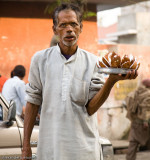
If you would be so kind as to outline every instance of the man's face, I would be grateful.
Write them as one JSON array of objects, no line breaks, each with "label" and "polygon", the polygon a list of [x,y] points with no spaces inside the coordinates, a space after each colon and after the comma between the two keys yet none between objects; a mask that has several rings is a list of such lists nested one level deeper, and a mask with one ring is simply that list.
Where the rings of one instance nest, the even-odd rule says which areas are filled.
[{"label": "man's face", "polygon": [[52,29],[54,29],[54,33],[59,36],[60,41],[60,45],[62,46],[66,45],[64,46],[70,47],[76,45],[77,45],[77,41],[80,33],[81,33],[82,27],[82,25],[78,22],[77,17],[75,12],[71,10],[66,10],[59,12],[58,17],[58,22],[57,26]]}]

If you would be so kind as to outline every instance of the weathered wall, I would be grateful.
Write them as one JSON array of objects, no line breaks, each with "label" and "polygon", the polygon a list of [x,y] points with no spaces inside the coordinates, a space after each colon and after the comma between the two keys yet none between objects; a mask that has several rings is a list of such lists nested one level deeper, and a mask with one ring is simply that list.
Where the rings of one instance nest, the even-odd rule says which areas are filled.
[{"label": "weathered wall", "polygon": [[98,113],[99,121],[99,129],[100,135],[107,138],[111,140],[115,140],[126,139],[128,138],[128,135],[130,127],[130,122],[126,117],[126,113],[127,113],[125,108],[121,107],[116,107],[118,108],[101,108]]},{"label": "weathered wall", "polygon": [[139,75],[137,79],[135,80],[121,81],[115,84],[115,85],[111,91],[110,95],[106,101],[103,105],[99,110],[98,112],[99,128],[100,134],[110,139],[121,139],[126,137],[127,139],[128,135],[128,132],[130,128],[130,122],[126,117],[126,110],[122,105],[122,103],[127,94],[132,91],[135,90],[138,85],[143,78],[150,78],[150,63],[149,56],[150,46],[134,45],[128,45],[120,44],[118,45],[103,45],[99,46],[101,50],[106,49],[110,51],[115,51],[121,55],[122,56],[125,54],[129,55],[130,54],[134,55],[140,62],[141,64],[139,70]]},{"label": "weathered wall", "polygon": [[[150,12],[140,12],[136,14],[137,28],[137,33],[138,31],[137,38],[137,42],[138,40],[137,44],[144,45],[150,45]],[[150,9],[150,2],[149,4],[149,11]]]},{"label": "weathered wall", "polygon": [[[34,19],[26,18],[0,18],[0,65],[1,63],[0,70],[1,74],[6,75],[9,79],[10,73],[14,66],[18,64],[22,64],[26,67],[27,71],[27,76],[26,74],[25,81],[27,82],[28,73],[31,59],[32,55],[37,51],[49,47],[50,41],[53,34],[52,29],[52,20],[48,19],[40,19],[32,18]],[[126,111],[119,108],[111,108],[114,107],[118,107],[121,105],[123,97],[128,93],[128,89],[130,90],[134,88],[134,85],[129,89],[129,82],[131,85],[131,81],[127,82],[122,84],[121,82],[116,84],[111,93],[108,99],[105,103],[102,109],[98,111],[99,119],[99,124],[100,134],[109,138],[115,139],[119,139],[123,137],[126,132],[128,131],[130,123],[125,117]],[[79,43],[80,47],[98,55],[98,50],[108,49],[113,52],[113,50],[122,55],[131,53],[137,57],[141,62],[141,66],[139,70],[140,77],[144,77],[149,76],[150,78],[150,69],[149,54],[150,46],[125,45],[97,45],[97,27],[96,22],[92,22],[84,21],[83,24],[83,31],[80,36]],[[121,98],[119,101],[116,97],[119,93]],[[133,84],[137,83],[138,82],[133,82]]]},{"label": "weathered wall", "polygon": [[148,12],[136,12],[138,13],[126,14],[119,16],[118,21],[118,31],[126,31],[130,29],[134,29],[138,32],[135,34],[130,34],[122,36],[119,36],[119,41],[118,41],[121,45],[122,43],[127,44],[131,44],[146,45],[150,45],[150,29],[149,31],[150,25],[150,13]]},{"label": "weathered wall", "polygon": [[[26,76],[24,80],[27,82],[27,80],[29,69],[31,58],[34,53],[39,50],[45,49],[45,48],[49,47],[50,43],[50,41],[53,35],[52,26],[52,21],[51,19],[21,18],[0,18],[0,62],[1,66],[0,69],[0,73],[4,75],[9,78],[11,70],[13,69],[15,65],[21,64],[25,66],[27,70],[27,72]],[[83,22],[83,31],[81,34],[79,41],[79,46],[91,52],[93,52],[97,53],[97,27],[96,22],[90,22],[87,21]]]},{"label": "weathered wall", "polygon": [[[123,15],[119,16],[118,19],[118,32],[121,31],[126,31],[130,29],[136,29],[137,25],[136,20],[136,14],[132,13],[133,14]],[[139,44],[136,42],[138,42],[137,38],[137,34],[131,34],[133,35],[128,35],[120,36],[118,37],[118,41],[121,45],[121,43],[128,44]]]},{"label": "weathered wall", "polygon": [[139,45],[123,44],[117,44],[115,45],[99,45],[99,50],[102,50],[106,49],[110,51],[114,51],[120,55],[122,56],[126,54],[129,55],[131,54],[136,57],[139,62],[140,60],[139,76],[141,77],[139,78],[150,77],[150,51],[149,53],[150,49],[150,45],[144,46],[146,45]]}]

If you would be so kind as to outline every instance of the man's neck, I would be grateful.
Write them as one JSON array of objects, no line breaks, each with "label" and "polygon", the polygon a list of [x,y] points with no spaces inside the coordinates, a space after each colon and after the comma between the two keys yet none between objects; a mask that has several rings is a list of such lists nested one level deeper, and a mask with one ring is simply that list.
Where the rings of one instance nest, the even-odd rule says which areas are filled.
[{"label": "man's neck", "polygon": [[62,54],[65,55],[70,55],[70,56],[74,54],[75,54],[75,53],[77,49],[77,45],[71,46],[70,47],[59,44],[60,49]]}]

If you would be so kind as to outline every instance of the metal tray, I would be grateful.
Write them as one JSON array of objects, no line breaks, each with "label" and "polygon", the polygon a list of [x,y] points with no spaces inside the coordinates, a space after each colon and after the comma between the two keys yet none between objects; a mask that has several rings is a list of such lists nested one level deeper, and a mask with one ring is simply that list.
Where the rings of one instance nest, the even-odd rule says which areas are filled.
[{"label": "metal tray", "polygon": [[99,68],[99,72],[98,70],[99,73],[112,74],[127,74],[128,72],[133,70],[134,69],[130,69],[118,68]]}]

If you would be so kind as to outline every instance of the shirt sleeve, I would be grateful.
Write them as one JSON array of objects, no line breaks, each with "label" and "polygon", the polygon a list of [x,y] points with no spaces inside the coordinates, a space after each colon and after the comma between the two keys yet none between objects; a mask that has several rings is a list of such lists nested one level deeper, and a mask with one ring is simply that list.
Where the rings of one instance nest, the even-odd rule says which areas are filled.
[{"label": "shirt sleeve", "polygon": [[105,82],[104,75],[99,73],[98,72],[98,68],[96,64],[95,67],[92,78],[90,84],[89,91],[89,95],[88,99],[91,100],[103,86]]},{"label": "shirt sleeve", "polygon": [[26,88],[26,94],[27,92],[26,98],[27,102],[29,102],[36,105],[41,105],[42,101],[42,86],[40,77],[40,73],[39,64],[40,66],[39,58],[40,60],[39,56],[35,55],[34,55],[31,61],[30,69],[29,74],[29,79],[28,77],[29,83],[27,83]]}]

